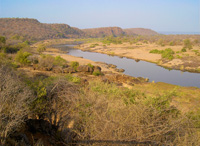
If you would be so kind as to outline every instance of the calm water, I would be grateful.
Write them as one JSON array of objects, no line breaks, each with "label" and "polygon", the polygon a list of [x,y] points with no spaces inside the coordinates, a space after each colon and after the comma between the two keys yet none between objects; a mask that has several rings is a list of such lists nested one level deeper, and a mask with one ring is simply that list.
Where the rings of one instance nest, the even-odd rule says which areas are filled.
[{"label": "calm water", "polygon": [[72,45],[68,46],[66,44],[66,48],[69,53],[67,54],[74,56],[81,57],[95,61],[108,63],[109,64],[113,64],[117,66],[117,68],[121,68],[125,70],[124,74],[136,77],[140,77],[149,78],[150,82],[153,81],[158,82],[162,82],[183,86],[190,86],[199,87],[200,89],[200,74],[197,73],[183,72],[176,70],[169,70],[162,67],[158,66],[155,64],[143,61],[136,62],[135,60],[126,58],[121,58],[117,56],[109,56],[105,54],[98,53],[92,52],[86,52],[76,49],[70,48],[74,46]]}]

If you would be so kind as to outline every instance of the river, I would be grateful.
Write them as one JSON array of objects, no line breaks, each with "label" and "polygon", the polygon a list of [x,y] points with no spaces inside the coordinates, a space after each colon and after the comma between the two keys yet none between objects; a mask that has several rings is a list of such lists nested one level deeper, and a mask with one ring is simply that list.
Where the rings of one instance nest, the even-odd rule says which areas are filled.
[{"label": "river", "polygon": [[125,70],[124,74],[129,75],[135,77],[140,77],[149,78],[150,82],[154,81],[155,82],[163,82],[176,85],[191,87],[196,87],[200,88],[200,74],[198,73],[184,72],[177,70],[172,70],[166,69],[155,64],[144,61],[142,61],[136,62],[135,60],[126,58],[125,57],[121,58],[117,56],[109,56],[106,54],[84,51],[76,49],[73,48],[74,45],[65,45],[65,50],[68,51],[68,54],[74,56],[81,57],[97,62],[103,62],[108,64],[112,64],[116,65],[119,69],[121,68]]}]

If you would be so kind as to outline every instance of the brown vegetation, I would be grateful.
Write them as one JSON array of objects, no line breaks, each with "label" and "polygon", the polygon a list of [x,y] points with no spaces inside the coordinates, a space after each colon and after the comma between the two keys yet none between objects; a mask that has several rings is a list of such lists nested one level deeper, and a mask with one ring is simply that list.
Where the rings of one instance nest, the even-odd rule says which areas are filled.
[{"label": "brown vegetation", "polygon": [[146,35],[150,36],[154,35],[158,35],[158,33],[150,29],[138,28],[129,28],[127,29],[123,29],[124,32],[128,35]]}]

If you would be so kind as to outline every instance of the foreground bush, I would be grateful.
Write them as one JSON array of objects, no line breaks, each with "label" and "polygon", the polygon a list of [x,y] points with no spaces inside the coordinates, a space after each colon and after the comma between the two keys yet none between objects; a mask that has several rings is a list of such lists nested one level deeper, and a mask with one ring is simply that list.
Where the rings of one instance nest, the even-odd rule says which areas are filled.
[{"label": "foreground bush", "polygon": [[15,71],[9,67],[4,65],[0,65],[0,135],[2,139],[1,138],[0,144],[3,144],[10,135],[18,130],[19,130],[22,125],[22,124],[27,117],[30,112],[29,108],[28,107],[30,103],[31,103],[33,99],[33,95],[31,91],[22,81]]}]

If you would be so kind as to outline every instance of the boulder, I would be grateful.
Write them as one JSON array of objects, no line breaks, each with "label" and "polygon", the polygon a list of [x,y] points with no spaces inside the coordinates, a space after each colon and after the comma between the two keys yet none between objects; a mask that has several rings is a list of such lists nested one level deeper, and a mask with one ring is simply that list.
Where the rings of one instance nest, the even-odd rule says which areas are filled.
[{"label": "boulder", "polygon": [[78,66],[77,69],[78,72],[93,72],[93,69],[87,65],[80,65],[82,66]]},{"label": "boulder", "polygon": [[98,66],[94,66],[94,68],[93,72],[101,72],[101,67]]},{"label": "boulder", "polygon": [[66,73],[75,73],[76,71],[74,68],[70,67],[68,68],[63,69],[63,72]]}]

